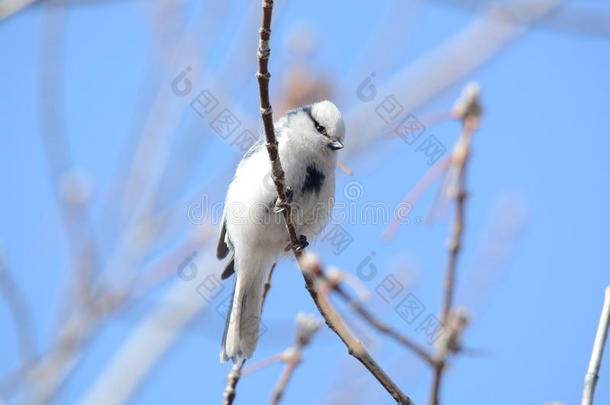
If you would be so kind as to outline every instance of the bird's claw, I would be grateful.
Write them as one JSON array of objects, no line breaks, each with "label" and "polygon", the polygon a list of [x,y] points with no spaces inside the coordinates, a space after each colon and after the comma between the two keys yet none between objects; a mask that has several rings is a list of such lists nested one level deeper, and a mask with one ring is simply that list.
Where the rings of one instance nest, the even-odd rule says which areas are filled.
[{"label": "bird's claw", "polygon": [[286,210],[288,204],[285,200],[281,200],[278,196],[274,205],[274,213],[278,214],[281,213]]},{"label": "bird's claw", "polygon": [[295,252],[299,252],[303,250],[308,246],[309,246],[309,243],[305,235],[300,235],[297,242],[293,244],[294,243],[289,243],[285,250],[288,251],[294,249]]}]

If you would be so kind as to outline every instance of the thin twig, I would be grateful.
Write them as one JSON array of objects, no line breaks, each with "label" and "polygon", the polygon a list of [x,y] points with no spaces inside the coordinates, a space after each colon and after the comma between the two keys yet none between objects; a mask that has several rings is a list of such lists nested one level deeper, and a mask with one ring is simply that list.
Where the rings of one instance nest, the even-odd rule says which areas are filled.
[{"label": "thin twig", "polygon": [[[444,158],[429,170],[419,182],[409,193],[404,199],[401,204],[406,205],[408,208],[412,208],[415,203],[429,187],[440,175],[446,171],[450,163],[450,158]],[[399,228],[405,221],[412,209],[409,209],[405,214],[398,205],[395,210],[396,213],[392,221],[385,230],[382,237],[385,241],[392,239],[396,234]]]},{"label": "thin twig", "polygon": [[260,370],[270,366],[274,364],[280,363],[284,361],[284,353],[279,353],[261,360],[257,362],[245,369],[243,371],[242,375],[245,377],[250,375]]},{"label": "thin twig", "polygon": [[[455,85],[497,54],[513,40],[523,33],[528,26],[549,15],[558,9],[558,2],[554,0],[536,0],[525,2],[495,3],[471,23],[420,58],[408,64],[393,75],[393,79],[377,87],[377,94],[400,94],[400,104],[406,112],[415,111],[451,86]],[[352,156],[358,152],[365,153],[370,145],[377,142],[387,125],[384,120],[371,119],[374,113],[373,103],[358,103],[353,110],[346,113],[350,141],[343,150],[343,157]],[[497,15],[503,15],[503,24],[497,23]]]},{"label": "thin twig", "polygon": [[587,372],[585,376],[585,380],[581,405],[592,405],[596,384],[599,377],[598,375],[600,368],[605,344],[608,336],[608,332],[610,325],[610,285],[605,290],[604,300],[596,334],[594,342],[591,356]]},{"label": "thin twig", "polygon": [[271,287],[271,281],[276,265],[277,264],[274,264],[271,269],[267,277],[263,287],[263,299],[262,304],[263,306],[265,302],[269,291]]},{"label": "thin twig", "polygon": [[[455,216],[452,224],[448,243],[449,257],[446,270],[444,285],[444,293],[441,314],[441,324],[449,328],[450,317],[454,299],[456,274],[458,261],[461,250],[465,219],[465,202],[467,197],[466,186],[466,170],[470,154],[470,145],[473,132],[478,128],[482,110],[479,99],[479,88],[475,85],[468,85],[454,107],[454,115],[463,121],[463,130],[452,152],[449,175],[450,179],[448,194],[455,199]],[[446,348],[437,349],[436,363],[434,370],[431,393],[429,403],[433,405],[438,405],[442,378],[447,358],[451,352]]]},{"label": "thin twig", "polygon": [[0,22],[8,18],[22,10],[41,0],[13,0],[11,1],[6,1],[0,4]]},{"label": "thin twig", "polygon": [[302,362],[302,350],[310,343],[313,336],[319,329],[321,325],[319,321],[314,317],[309,315],[297,314],[297,329],[295,342],[295,346],[286,350],[282,355],[285,362],[285,366],[282,372],[272,395],[271,405],[277,405],[280,401],[293,374],[297,367]]},{"label": "thin twig", "polygon": [[287,204],[284,174],[279,157],[278,144],[274,131],[272,112],[269,96],[269,84],[270,74],[268,70],[268,64],[270,52],[269,44],[273,3],[273,0],[262,0],[263,13],[258,52],[258,69],[257,76],[259,88],[261,114],[264,126],[267,152],[269,156],[272,169],[272,176],[278,195],[278,207],[282,207],[282,211],[292,246],[292,250],[301,270],[307,289],[328,326],[336,333],[348,348],[349,353],[358,359],[374,376],[398,403],[410,405],[411,401],[377,364],[368,353],[360,341],[355,338],[324,296],[318,293],[314,285],[313,274],[302,265],[303,255],[301,251],[297,250],[298,243],[296,231],[292,222],[291,207]]},{"label": "thin twig", "polygon": [[320,273],[316,275],[322,279],[331,290],[336,292],[360,317],[381,333],[385,334],[404,346],[411,350],[430,365],[435,366],[434,358],[423,348],[408,338],[378,319],[357,300],[352,297],[343,287],[338,280],[334,280],[328,277],[320,266]]},{"label": "thin twig", "polygon": [[239,361],[234,364],[231,369],[228,375],[227,380],[227,385],[223,394],[223,405],[231,405],[235,399],[236,393],[236,387],[241,375],[242,368],[245,361]]},{"label": "thin twig", "polygon": [[20,355],[21,355],[22,369],[25,370],[36,355],[34,334],[32,330],[32,318],[28,305],[17,284],[9,272],[2,253],[0,251],[0,294],[5,300],[10,313],[13,319],[18,339]]},{"label": "thin twig", "polygon": [[288,383],[294,372],[294,371],[301,361],[300,348],[295,348],[287,357],[284,368],[272,395],[272,398],[270,404],[273,405],[277,405],[280,401],[283,395]]},{"label": "thin twig", "polygon": [[301,256],[300,264],[306,284],[306,288],[312,297],[320,313],[321,313],[330,329],[337,334],[344,344],[347,346],[349,354],[353,356],[362,363],[399,404],[413,404],[410,398],[406,396],[380,367],[369,354],[363,344],[357,339],[353,335],[341,317],[337,314],[325,293],[321,293],[315,282],[315,277],[320,276],[322,269],[316,257],[311,254]]}]

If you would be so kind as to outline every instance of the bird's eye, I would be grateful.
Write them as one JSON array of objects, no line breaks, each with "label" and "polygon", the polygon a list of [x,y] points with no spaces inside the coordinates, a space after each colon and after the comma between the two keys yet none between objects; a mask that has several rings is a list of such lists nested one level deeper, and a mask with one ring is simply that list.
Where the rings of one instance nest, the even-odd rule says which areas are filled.
[{"label": "bird's eye", "polygon": [[326,135],[326,128],[318,123],[316,121],[315,123],[315,127],[317,131],[321,134]]}]

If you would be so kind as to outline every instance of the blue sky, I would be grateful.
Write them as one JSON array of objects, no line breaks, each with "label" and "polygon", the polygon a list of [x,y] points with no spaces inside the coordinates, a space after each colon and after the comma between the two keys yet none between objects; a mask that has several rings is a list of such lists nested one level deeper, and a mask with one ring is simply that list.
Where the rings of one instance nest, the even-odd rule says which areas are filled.
[{"label": "blue sky", "polygon": [[[452,404],[578,402],[605,287],[610,281],[607,249],[610,205],[609,102],[610,36],[586,36],[536,25],[504,48],[494,58],[415,112],[419,118],[447,110],[465,82],[473,80],[480,84],[485,113],[481,130],[475,134],[468,178],[467,226],[458,277],[457,304],[465,306],[474,320],[464,337],[468,353],[455,358],[444,382],[443,403]],[[129,157],[146,121],[146,112],[159,88],[167,93],[172,79],[185,67],[204,63],[207,71],[192,80],[197,88],[221,87],[244,114],[242,120],[256,123],[258,96],[254,77],[256,36],[236,43],[258,2],[231,1],[223,24],[208,16],[215,7],[198,1],[189,2],[173,28],[144,1],[116,1],[66,7],[64,40],[60,49],[61,75],[54,80],[62,95],[56,107],[64,112],[64,133],[73,166],[88,175],[93,189],[92,216],[105,260],[117,249],[116,237],[126,225],[111,204],[116,198],[116,179],[126,175],[125,157]],[[41,59],[43,25],[60,9],[35,6],[0,24],[0,48],[5,52],[0,69],[2,133],[0,151],[0,179],[5,195],[0,201],[0,243],[8,265],[31,307],[38,350],[42,353],[49,347],[71,261],[40,134],[40,74],[50,69]],[[278,2],[272,42],[272,92],[276,98],[282,75],[292,57],[285,40],[296,27],[308,27],[316,33],[318,48],[309,61],[312,71],[323,72],[339,90],[336,101],[343,112],[357,108],[356,88],[367,74],[376,71],[380,86],[475,19],[473,13],[435,3],[406,3],[393,13],[390,2],[324,2]],[[403,321],[373,290],[388,275],[396,275],[425,306],[427,313],[439,312],[449,219],[446,215],[428,226],[418,222],[403,227],[388,244],[380,240],[385,224],[343,222],[354,241],[338,256],[321,240],[312,247],[326,263],[352,273],[372,251],[379,276],[364,284],[373,292],[372,307],[385,320],[425,345],[425,335]],[[159,130],[170,138],[168,168],[176,176],[190,176],[183,184],[166,177],[156,208],[167,208],[174,218],[162,242],[149,255],[121,271],[128,274],[144,270],[173,251],[195,227],[185,215],[204,193],[211,202],[221,202],[239,151],[217,137],[184,100],[171,94],[162,110],[176,122]],[[219,403],[229,366],[217,364],[222,321],[212,309],[202,313],[163,358],[131,400],[132,404]],[[352,177],[338,171],[337,201],[362,209],[366,204],[380,202],[393,209],[429,169],[422,155],[399,140],[381,140],[344,161],[355,172]],[[389,398],[347,353],[330,330],[318,333],[287,391],[285,404],[333,403],[329,396],[342,390],[359,393],[356,404],[390,404]],[[263,319],[269,329],[262,338],[254,360],[278,353],[292,343],[295,313],[315,311],[293,262],[285,259],[276,272]],[[79,400],[142,317],[156,304],[166,287],[162,287],[134,307],[104,325],[81,364],[58,395],[56,403],[71,404]],[[415,357],[356,321],[353,328],[374,340],[371,349],[376,358],[417,403],[425,403],[431,374]],[[265,403],[281,370],[276,364],[240,381],[237,403]],[[0,372],[9,372],[19,366],[16,337],[6,305],[0,305],[3,344],[0,348]],[[195,37],[175,63],[164,64],[161,54],[150,56],[155,40],[150,21],[162,24],[170,51],[180,49],[176,37]],[[498,220],[508,228],[508,256],[496,262],[487,258]],[[459,133],[459,124],[447,121],[425,129],[450,147]],[[606,355],[597,392],[597,404],[610,401],[610,359]],[[413,206],[414,219],[426,216],[438,190],[438,182]],[[355,180],[361,188],[361,197],[351,201],[343,190]],[[606,11],[598,3],[573,1],[569,7]],[[195,138],[195,149],[180,148]],[[381,30],[388,33],[386,38],[374,35]]]}]

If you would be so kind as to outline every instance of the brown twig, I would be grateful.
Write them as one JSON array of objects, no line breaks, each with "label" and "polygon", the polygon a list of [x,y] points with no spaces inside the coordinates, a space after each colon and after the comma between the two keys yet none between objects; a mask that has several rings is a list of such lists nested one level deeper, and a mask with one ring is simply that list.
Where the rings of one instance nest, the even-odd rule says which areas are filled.
[{"label": "brown twig", "polygon": [[342,341],[347,347],[350,355],[354,356],[357,360],[361,362],[399,404],[413,404],[409,397],[404,394],[379,366],[369,354],[363,344],[357,339],[352,334],[340,316],[335,311],[326,294],[320,293],[319,289],[315,283],[315,277],[321,274],[322,270],[319,262],[315,256],[311,254],[301,256],[300,264],[306,283],[306,288],[312,297],[320,313],[321,313],[330,329],[337,334]]},{"label": "brown twig", "polygon": [[277,264],[274,264],[271,269],[267,277],[263,287],[263,299],[262,304],[263,306],[265,302],[269,291],[271,287],[271,281],[276,265]]},{"label": "brown twig", "polygon": [[[444,285],[444,293],[441,312],[441,324],[447,329],[445,333],[455,334],[456,341],[464,328],[456,329],[459,322],[452,322],[452,309],[454,298],[456,273],[458,260],[461,250],[461,245],[465,219],[466,184],[466,170],[470,154],[470,145],[473,132],[478,128],[482,111],[480,104],[478,86],[471,84],[465,88],[464,92],[453,107],[453,114],[461,119],[463,123],[463,130],[452,152],[449,175],[451,180],[447,191],[455,201],[455,216],[452,224],[448,243],[449,257],[446,270]],[[442,378],[448,356],[454,351],[447,347],[441,347],[437,349],[436,362],[434,369],[432,388],[429,403],[433,405],[438,405]],[[456,324],[451,327],[450,323]]]},{"label": "brown twig", "polygon": [[258,69],[257,76],[259,88],[261,114],[265,132],[266,146],[272,169],[272,176],[278,195],[277,206],[281,208],[286,224],[287,231],[291,240],[292,249],[305,281],[305,285],[320,313],[324,318],[327,324],[340,338],[348,348],[349,353],[358,359],[374,376],[398,403],[411,405],[411,401],[377,364],[368,353],[362,344],[355,338],[324,296],[318,293],[314,285],[314,279],[312,274],[302,262],[304,258],[303,253],[297,249],[298,243],[296,231],[292,221],[291,208],[286,199],[286,192],[284,174],[279,157],[278,144],[274,131],[272,112],[269,96],[269,84],[270,74],[268,70],[268,64],[270,52],[269,44],[273,2],[272,0],[262,0],[263,13],[258,52]]},{"label": "brown twig", "polygon": [[385,334],[404,346],[411,350],[423,360],[430,365],[435,366],[434,358],[423,348],[413,341],[392,328],[388,325],[379,320],[357,300],[352,297],[343,287],[338,280],[334,280],[328,277],[320,266],[320,269],[316,276],[323,280],[330,290],[334,291],[364,320],[381,333]]},{"label": "brown twig", "polygon": [[240,379],[242,369],[244,362],[243,361],[235,363],[232,367],[228,375],[227,380],[227,385],[223,394],[223,405],[231,405],[235,399],[236,393],[236,386]]},{"label": "brown twig", "polygon": [[596,384],[599,377],[598,374],[600,369],[604,348],[608,335],[608,330],[610,326],[610,285],[605,290],[604,300],[600,317],[596,334],[594,341],[592,352],[588,368],[586,373],[581,405],[592,405]]}]

